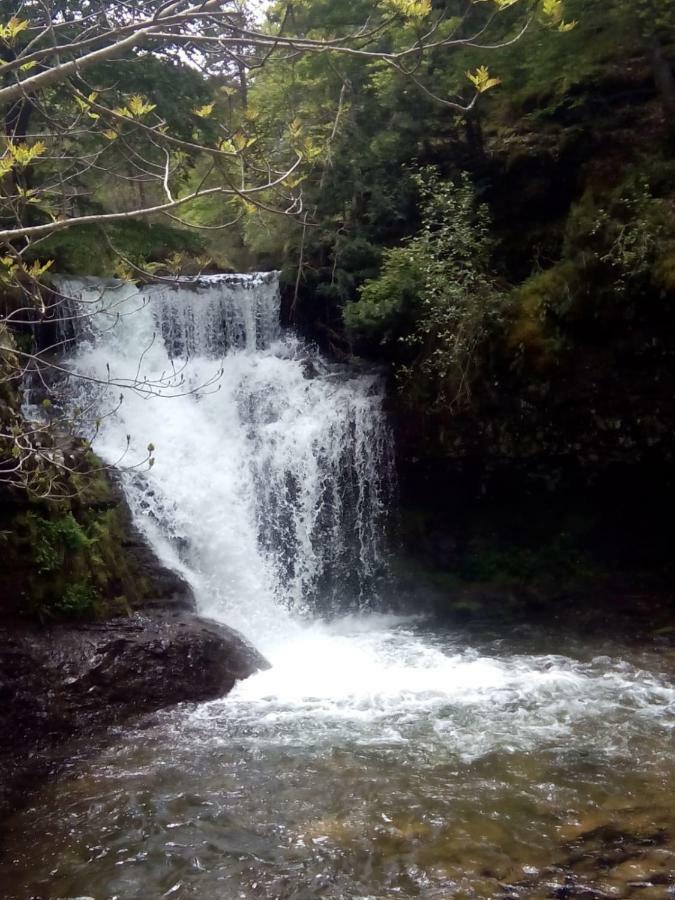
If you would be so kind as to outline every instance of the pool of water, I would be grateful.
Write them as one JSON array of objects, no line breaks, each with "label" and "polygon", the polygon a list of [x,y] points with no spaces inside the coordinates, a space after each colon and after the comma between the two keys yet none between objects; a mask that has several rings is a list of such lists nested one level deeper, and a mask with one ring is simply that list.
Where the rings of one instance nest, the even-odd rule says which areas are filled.
[{"label": "pool of water", "polygon": [[47,785],[10,821],[0,868],[2,898],[121,898],[360,898],[427,897],[432,898],[675,897],[675,659],[665,651],[608,639],[568,637],[550,631],[507,636],[460,634],[423,621],[371,616],[305,625],[266,648],[274,667],[240,684],[228,698],[203,705],[181,707],[117,731],[103,747],[76,755],[61,779]]}]

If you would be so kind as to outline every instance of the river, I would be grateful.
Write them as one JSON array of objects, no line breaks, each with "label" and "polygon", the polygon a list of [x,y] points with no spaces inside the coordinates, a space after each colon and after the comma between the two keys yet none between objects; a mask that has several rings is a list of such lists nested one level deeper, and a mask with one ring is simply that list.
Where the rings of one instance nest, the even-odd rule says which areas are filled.
[{"label": "river", "polygon": [[[116,731],[98,744],[75,747],[66,772],[40,790],[11,821],[0,877],[7,900],[70,898],[359,898],[674,897],[675,893],[675,692],[673,655],[620,637],[599,637],[551,628],[457,630],[419,615],[401,614],[400,588],[388,572],[387,526],[395,508],[393,450],[378,376],[335,365],[278,325],[279,297],[275,275],[203,279],[195,284],[146,288],[87,280],[62,282],[78,310],[99,311],[77,320],[77,345],[68,363],[92,379],[66,401],[83,409],[100,455],[121,465],[123,482],[136,521],[162,559],[182,572],[192,585],[201,611],[242,631],[268,658],[273,667],[240,683],[228,697],[208,704],[178,707]],[[137,383],[118,408],[118,381],[126,377]],[[134,466],[150,454],[156,462]]]}]

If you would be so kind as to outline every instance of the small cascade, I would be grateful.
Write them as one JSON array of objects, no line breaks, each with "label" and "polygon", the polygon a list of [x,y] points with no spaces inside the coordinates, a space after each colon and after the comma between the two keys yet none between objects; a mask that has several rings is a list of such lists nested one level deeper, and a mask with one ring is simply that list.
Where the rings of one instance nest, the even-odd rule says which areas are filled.
[{"label": "small cascade", "polygon": [[169,279],[140,288],[123,281],[90,277],[78,279],[61,277],[54,280],[63,300],[59,337],[65,342],[72,341],[95,340],[118,323],[148,305],[152,304],[152,319],[170,357],[177,358],[201,355],[217,357],[232,349],[245,349],[251,351],[268,348],[280,336],[278,275],[274,272],[246,275],[215,275]]},{"label": "small cascade", "polygon": [[[88,380],[71,380],[69,403],[90,410],[99,427],[94,448],[108,462],[121,465],[125,490],[137,522],[166,562],[181,570],[194,586],[201,610],[239,628],[257,640],[292,620],[288,612],[303,614],[361,608],[371,601],[385,572],[384,527],[393,477],[391,438],[383,412],[381,379],[374,374],[356,375],[349,368],[329,363],[313,348],[279,327],[279,278],[273,273],[247,276],[215,276],[143,287],[96,279],[59,279],[58,286],[69,312],[63,326],[73,330],[75,348],[67,364]],[[148,445],[156,461],[152,468],[134,465],[148,456]]]},{"label": "small cascade", "polygon": [[262,273],[250,276],[207,276],[185,283],[174,283],[153,286],[148,293],[153,302],[154,314],[168,353],[173,359],[198,355],[219,356],[230,350],[246,350],[250,352],[267,349],[280,336],[279,313],[279,293],[276,273]]}]

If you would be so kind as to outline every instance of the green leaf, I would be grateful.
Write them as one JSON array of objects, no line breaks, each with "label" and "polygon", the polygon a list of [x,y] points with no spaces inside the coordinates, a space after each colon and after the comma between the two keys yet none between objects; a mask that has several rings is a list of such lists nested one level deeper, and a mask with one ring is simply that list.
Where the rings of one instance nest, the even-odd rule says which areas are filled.
[{"label": "green leaf", "polygon": [[501,79],[491,77],[487,66],[479,66],[474,73],[467,71],[466,75],[473,84],[479,93],[483,93],[501,84]]},{"label": "green leaf", "polygon": [[201,118],[207,118],[211,116],[213,112],[214,108],[214,102],[193,109],[193,113],[197,116]]}]

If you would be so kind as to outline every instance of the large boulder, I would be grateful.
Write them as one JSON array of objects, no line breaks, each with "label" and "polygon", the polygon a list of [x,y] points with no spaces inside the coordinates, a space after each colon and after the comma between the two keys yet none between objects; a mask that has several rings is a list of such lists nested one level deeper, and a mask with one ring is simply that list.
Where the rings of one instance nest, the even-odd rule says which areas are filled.
[{"label": "large boulder", "polygon": [[207,701],[227,694],[237,681],[269,666],[265,659],[237,632],[187,612],[149,612],[98,623],[46,626],[0,627],[0,785],[0,808],[16,801],[18,791],[58,765],[64,743],[84,735],[92,735],[135,716],[179,703]]}]

